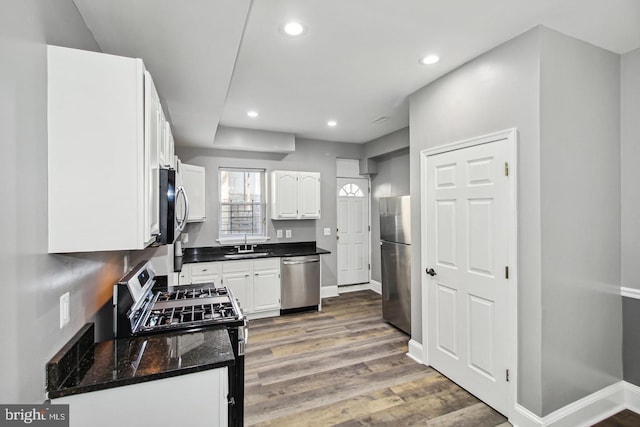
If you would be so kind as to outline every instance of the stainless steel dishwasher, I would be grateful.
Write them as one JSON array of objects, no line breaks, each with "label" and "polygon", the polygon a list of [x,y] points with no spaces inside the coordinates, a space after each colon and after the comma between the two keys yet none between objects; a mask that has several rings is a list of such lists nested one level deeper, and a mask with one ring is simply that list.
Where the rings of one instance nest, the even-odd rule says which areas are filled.
[{"label": "stainless steel dishwasher", "polygon": [[281,258],[281,311],[294,311],[304,309],[317,309],[320,302],[320,255],[310,255],[308,256],[286,257]]}]

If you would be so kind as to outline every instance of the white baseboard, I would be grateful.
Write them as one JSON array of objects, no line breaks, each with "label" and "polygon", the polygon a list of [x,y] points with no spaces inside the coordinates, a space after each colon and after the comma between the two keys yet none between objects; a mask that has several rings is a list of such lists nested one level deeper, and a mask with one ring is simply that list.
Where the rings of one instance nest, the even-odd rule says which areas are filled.
[{"label": "white baseboard", "polygon": [[276,317],[280,316],[280,309],[276,309],[278,310],[271,310],[267,311],[250,313],[246,314],[246,318],[249,320],[253,320],[270,317]]},{"label": "white baseboard", "polygon": [[371,280],[370,283],[370,289],[380,295],[382,294],[382,287],[381,282],[375,281],[376,280]]},{"label": "white baseboard", "polygon": [[509,418],[509,422],[515,427],[538,427],[543,426],[543,419],[519,404],[516,404],[513,412]]},{"label": "white baseboard", "polygon": [[340,294],[359,291],[364,290],[370,290],[371,288],[369,283],[364,283],[360,284],[340,285],[338,287],[338,293]]},{"label": "white baseboard", "polygon": [[422,344],[412,339],[411,338],[408,344],[408,351],[407,356],[414,360],[415,361],[421,364],[425,364],[422,360],[423,350]]},{"label": "white baseboard", "polygon": [[614,414],[624,409],[629,409],[636,412],[640,412],[640,387],[626,382],[620,381],[559,409],[541,418],[517,403],[514,412],[509,420],[515,427],[569,427],[590,426],[609,417]]},{"label": "white baseboard", "polygon": [[381,287],[381,283],[373,280],[368,283],[357,284],[351,285],[338,285],[338,293],[340,294],[359,291],[364,290],[370,290],[375,292],[380,295],[382,292]]},{"label": "white baseboard", "polygon": [[334,297],[339,296],[338,290],[338,286],[323,286],[320,288],[321,292],[320,294],[321,298],[325,298]]},{"label": "white baseboard", "polygon": [[621,286],[621,295],[624,297],[632,298],[636,299],[640,299],[640,289],[637,289],[623,286],[622,288]]},{"label": "white baseboard", "polygon": [[640,387],[630,383],[625,382],[625,396],[626,408],[631,410],[637,413],[640,413]]}]

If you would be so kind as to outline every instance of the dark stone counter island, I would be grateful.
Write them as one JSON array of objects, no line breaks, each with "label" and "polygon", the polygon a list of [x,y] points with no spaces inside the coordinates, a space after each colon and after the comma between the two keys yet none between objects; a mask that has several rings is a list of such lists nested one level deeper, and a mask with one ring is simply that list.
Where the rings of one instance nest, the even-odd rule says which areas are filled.
[{"label": "dark stone counter island", "polygon": [[234,354],[227,330],[223,328],[204,328],[200,330],[170,332],[130,338],[124,338],[94,343],[94,323],[88,323],[46,364],[47,393],[50,399],[134,384],[234,365]]}]

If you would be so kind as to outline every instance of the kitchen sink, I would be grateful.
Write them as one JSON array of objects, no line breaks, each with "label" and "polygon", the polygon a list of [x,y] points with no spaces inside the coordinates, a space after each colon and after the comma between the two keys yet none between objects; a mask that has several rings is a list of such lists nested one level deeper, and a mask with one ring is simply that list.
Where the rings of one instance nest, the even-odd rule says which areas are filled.
[{"label": "kitchen sink", "polygon": [[249,252],[247,253],[241,253],[225,254],[224,257],[228,259],[246,259],[260,257],[265,257],[270,255],[270,253],[268,252]]}]

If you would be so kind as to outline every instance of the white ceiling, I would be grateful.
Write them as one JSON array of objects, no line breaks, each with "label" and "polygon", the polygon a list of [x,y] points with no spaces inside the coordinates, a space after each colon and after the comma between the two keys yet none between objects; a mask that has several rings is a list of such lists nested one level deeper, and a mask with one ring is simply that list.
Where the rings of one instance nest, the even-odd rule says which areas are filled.
[{"label": "white ceiling", "polygon": [[[614,52],[622,54],[640,47],[640,1],[633,0],[254,0],[73,0],[104,52],[143,58],[152,75],[171,120],[177,144],[211,147],[217,125],[295,133],[299,137],[357,143],[366,142],[408,125],[408,95],[480,54],[540,24]],[[284,36],[278,28],[289,19],[299,20],[308,27],[304,37],[294,39]],[[429,53],[437,53],[442,60],[434,66],[419,65],[418,60]],[[258,110],[260,116],[252,120],[245,114],[250,109]],[[370,123],[381,115],[391,118],[380,125]],[[331,129],[325,123],[331,118],[339,124]]]}]

